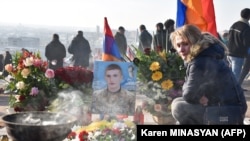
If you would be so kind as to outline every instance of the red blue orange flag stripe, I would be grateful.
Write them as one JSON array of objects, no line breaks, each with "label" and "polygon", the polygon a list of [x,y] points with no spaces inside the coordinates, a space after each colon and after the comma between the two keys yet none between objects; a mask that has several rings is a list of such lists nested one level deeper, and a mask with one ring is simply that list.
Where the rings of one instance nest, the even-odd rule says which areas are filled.
[{"label": "red blue orange flag stripe", "polygon": [[107,18],[105,16],[104,21],[104,32],[105,36],[104,34],[103,48],[102,61],[121,61],[121,57],[122,58],[120,54],[119,49],[116,43],[111,30],[108,24]]},{"label": "red blue orange flag stripe", "polygon": [[199,27],[202,31],[207,32],[209,32],[215,36],[218,37],[218,34],[216,25],[215,14],[214,9],[213,0],[177,0],[177,15],[176,24],[177,28],[182,26],[186,24],[193,24]]}]

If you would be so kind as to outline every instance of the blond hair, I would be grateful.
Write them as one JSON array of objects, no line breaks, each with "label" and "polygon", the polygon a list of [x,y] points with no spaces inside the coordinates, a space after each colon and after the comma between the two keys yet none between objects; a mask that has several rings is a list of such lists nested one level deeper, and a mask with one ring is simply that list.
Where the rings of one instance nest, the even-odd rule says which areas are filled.
[{"label": "blond hair", "polygon": [[190,61],[196,56],[203,50],[209,47],[214,44],[219,44],[224,50],[227,55],[227,50],[228,50],[225,44],[222,42],[216,37],[210,33],[206,32],[201,32],[201,31],[197,26],[189,24],[188,24],[176,29],[175,31],[171,33],[170,38],[172,44],[174,48],[177,48],[176,40],[175,40],[177,36],[183,37],[182,38],[183,40],[191,45],[190,49],[190,53],[189,53],[186,61]]}]

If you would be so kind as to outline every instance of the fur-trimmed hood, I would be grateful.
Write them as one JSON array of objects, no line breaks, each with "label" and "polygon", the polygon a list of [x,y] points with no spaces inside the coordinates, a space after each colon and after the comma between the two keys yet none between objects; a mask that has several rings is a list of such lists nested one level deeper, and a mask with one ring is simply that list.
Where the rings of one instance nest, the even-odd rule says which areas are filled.
[{"label": "fur-trimmed hood", "polygon": [[[226,45],[219,40],[215,37],[209,33],[203,33],[200,39],[201,40],[198,40],[196,44],[192,45],[192,47],[190,49],[190,54],[188,56],[187,62],[189,62],[191,61],[197,56],[204,50],[208,48],[214,47],[214,49],[213,49],[215,54],[210,54],[209,56],[223,59],[227,53],[227,49]],[[204,54],[203,52],[202,54]]]}]

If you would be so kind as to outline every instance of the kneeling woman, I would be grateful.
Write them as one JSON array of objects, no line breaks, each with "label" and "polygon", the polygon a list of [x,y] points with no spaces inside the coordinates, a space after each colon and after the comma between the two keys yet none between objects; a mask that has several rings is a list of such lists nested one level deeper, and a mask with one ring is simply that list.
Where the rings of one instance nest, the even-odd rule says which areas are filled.
[{"label": "kneeling woman", "polygon": [[175,99],[172,103],[172,114],[179,124],[204,124],[204,115],[206,106],[225,105],[241,105],[241,111],[242,117],[244,117],[247,109],[247,106],[244,94],[241,88],[234,77],[234,76],[226,62],[226,53],[227,49],[225,45],[210,33],[202,33],[196,26],[192,25],[184,25],[173,32],[170,37],[172,43],[175,49],[185,62],[187,69],[186,73],[185,82],[183,86],[183,96]]}]

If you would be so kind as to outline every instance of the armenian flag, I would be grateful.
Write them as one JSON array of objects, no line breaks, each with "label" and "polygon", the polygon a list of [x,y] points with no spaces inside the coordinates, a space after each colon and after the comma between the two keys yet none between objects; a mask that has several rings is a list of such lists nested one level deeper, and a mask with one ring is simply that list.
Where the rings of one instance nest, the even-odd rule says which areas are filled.
[{"label": "armenian flag", "polygon": [[116,43],[111,30],[108,24],[107,18],[105,16],[104,21],[104,32],[105,36],[104,34],[103,48],[102,61],[121,61],[121,57],[122,58],[120,54],[119,49]]},{"label": "armenian flag", "polygon": [[215,14],[214,9],[213,0],[177,0],[177,17],[176,24],[177,28],[182,26],[186,24],[193,24],[199,27],[202,31],[207,32],[209,32],[215,36],[218,37],[218,34],[216,25]]}]

